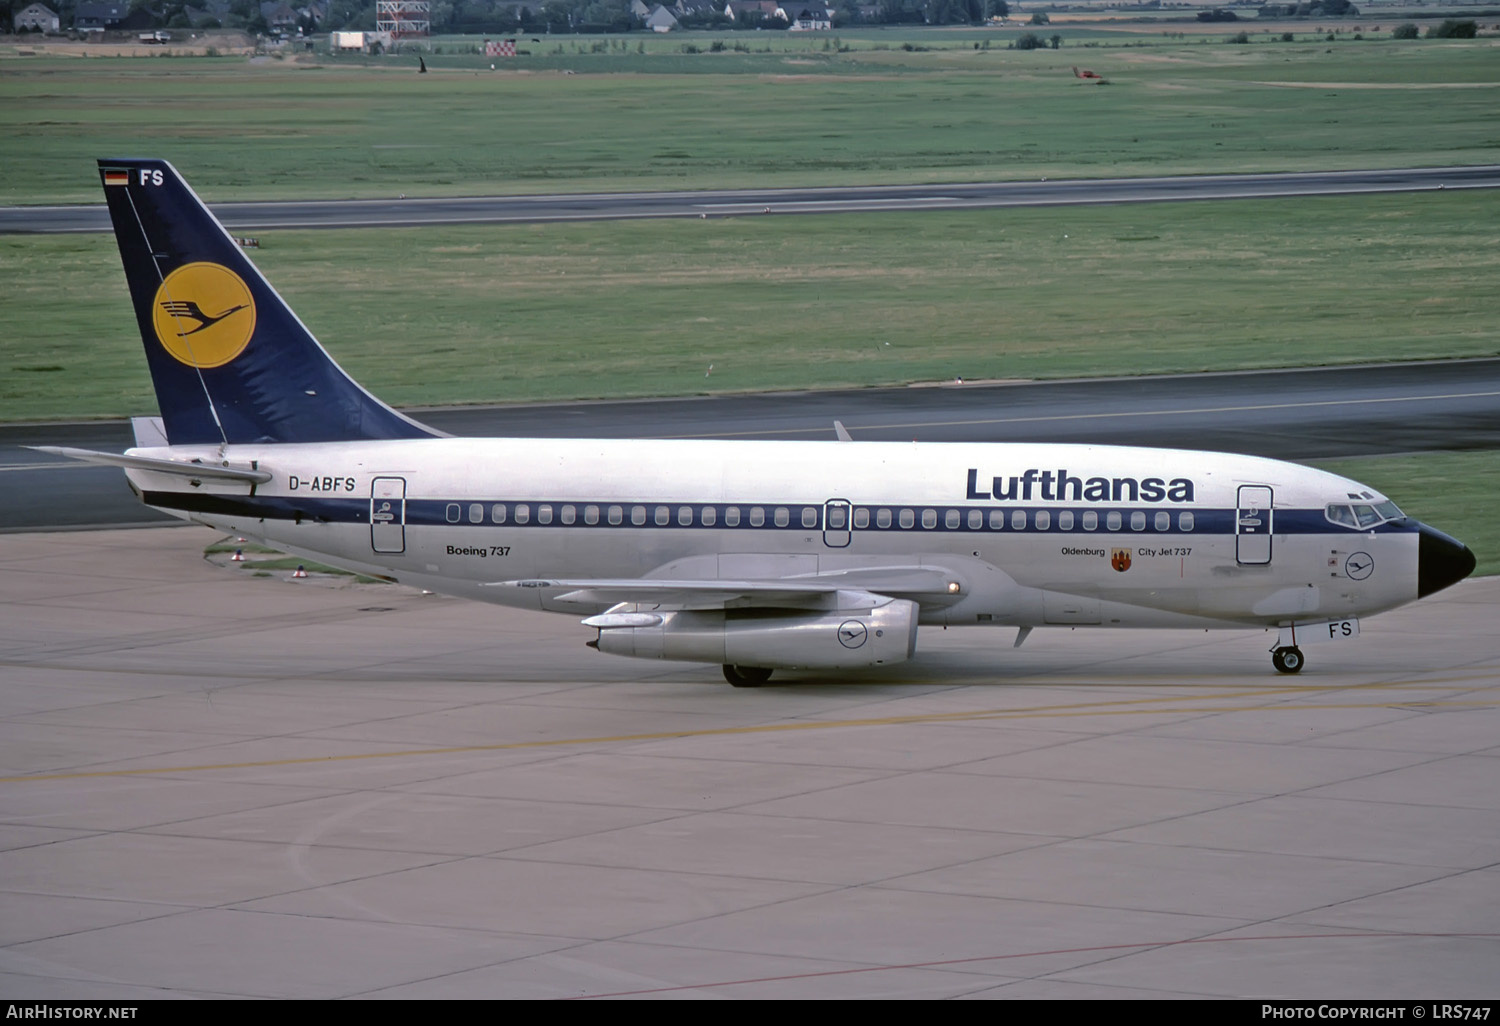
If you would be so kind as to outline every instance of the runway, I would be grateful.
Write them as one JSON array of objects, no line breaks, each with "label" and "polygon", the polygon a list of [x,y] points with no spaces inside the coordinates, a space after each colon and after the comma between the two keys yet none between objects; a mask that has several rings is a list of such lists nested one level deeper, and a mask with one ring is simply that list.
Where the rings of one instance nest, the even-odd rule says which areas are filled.
[{"label": "runway", "polygon": [[1008,630],[923,631],[917,661],[885,671],[741,690],[724,686],[716,668],[614,659],[583,647],[590,633],[573,621],[330,578],[296,582],[205,562],[206,529],[0,535],[0,991],[11,1000],[224,997],[595,998],[1467,998],[1491,993],[1500,949],[1500,792],[1494,787],[1500,638],[1492,628],[1500,580],[1476,579],[1365,624],[1358,640],[1308,648],[1309,668],[1295,679],[1273,674],[1264,634],[1039,630],[1017,651]]},{"label": "runway", "polygon": [[[1079,442],[1198,448],[1300,460],[1398,452],[1500,448],[1500,360],[1489,359],[1215,374],[875,389],[487,407],[452,407],[410,411],[419,419],[454,435],[504,437],[569,437],[832,438],[836,418],[859,440]],[[28,445],[59,445],[122,451],[133,443],[125,422],[0,427],[0,531],[175,522],[140,506],[117,470],[60,460],[23,448]]]},{"label": "runway", "polygon": [[[273,201],[213,203],[210,208],[228,229],[243,231],[304,228],[411,227],[425,225],[864,212],[894,210],[945,210],[1224,199],[1242,199],[1500,187],[1500,165],[1268,174],[930,184],[806,189],[751,189],[681,192],[599,193],[469,197],[398,197],[370,200]],[[102,232],[110,229],[106,209],[101,205],[0,207],[0,233]]]}]

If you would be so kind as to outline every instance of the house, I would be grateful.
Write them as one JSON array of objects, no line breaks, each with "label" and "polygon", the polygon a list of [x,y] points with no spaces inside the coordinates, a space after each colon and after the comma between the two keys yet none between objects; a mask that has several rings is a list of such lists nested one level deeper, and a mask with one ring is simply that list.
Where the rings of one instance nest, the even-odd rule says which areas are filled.
[{"label": "house", "polygon": [[743,20],[745,15],[755,12],[760,14],[763,21],[777,16],[778,5],[777,0],[728,0],[724,9],[724,14],[733,21]]},{"label": "house", "polygon": [[58,33],[60,29],[59,15],[43,4],[32,3],[13,17],[13,28],[14,32],[28,31],[48,33]]},{"label": "house", "polygon": [[90,33],[102,33],[108,30],[118,30],[129,12],[128,4],[122,0],[84,0],[77,5],[73,26],[76,31]]},{"label": "house", "polygon": [[296,10],[280,0],[265,0],[259,4],[260,12],[266,23],[268,29],[273,32],[296,32],[298,17]]},{"label": "house", "polygon": [[787,22],[791,31],[805,31],[828,30],[832,28],[833,11],[824,3],[818,1],[808,3],[783,3],[777,8],[776,15]]},{"label": "house", "polygon": [[678,20],[667,8],[660,4],[655,4],[651,9],[644,22],[646,27],[656,32],[670,32],[679,26]]}]

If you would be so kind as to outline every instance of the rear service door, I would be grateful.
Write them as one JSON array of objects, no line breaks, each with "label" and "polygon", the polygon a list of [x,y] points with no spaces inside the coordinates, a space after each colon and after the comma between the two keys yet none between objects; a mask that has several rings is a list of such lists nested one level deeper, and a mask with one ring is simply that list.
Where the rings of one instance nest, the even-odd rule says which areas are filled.
[{"label": "rear service door", "polygon": [[375,477],[372,482],[370,513],[371,542],[373,551],[379,553],[404,553],[405,496],[406,482],[402,477]]}]

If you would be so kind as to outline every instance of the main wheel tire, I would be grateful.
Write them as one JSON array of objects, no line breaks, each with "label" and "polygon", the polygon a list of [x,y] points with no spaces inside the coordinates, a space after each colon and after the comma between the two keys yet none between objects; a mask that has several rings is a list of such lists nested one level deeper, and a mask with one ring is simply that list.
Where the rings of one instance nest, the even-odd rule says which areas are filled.
[{"label": "main wheel tire", "polygon": [[1294,647],[1277,648],[1273,653],[1273,664],[1279,673],[1294,674],[1300,672],[1305,664],[1305,658],[1298,647]]},{"label": "main wheel tire", "polygon": [[725,664],[723,670],[725,678],[733,687],[757,687],[769,681],[773,671],[769,668],[741,666]]}]

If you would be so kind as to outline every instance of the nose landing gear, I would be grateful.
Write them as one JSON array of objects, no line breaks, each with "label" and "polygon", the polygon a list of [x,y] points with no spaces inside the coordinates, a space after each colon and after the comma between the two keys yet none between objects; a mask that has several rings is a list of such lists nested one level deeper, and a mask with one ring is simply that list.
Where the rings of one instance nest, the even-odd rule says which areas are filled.
[{"label": "nose landing gear", "polygon": [[1275,648],[1272,653],[1273,664],[1278,672],[1286,674],[1294,674],[1300,672],[1305,664],[1305,657],[1298,647],[1293,646]]}]

